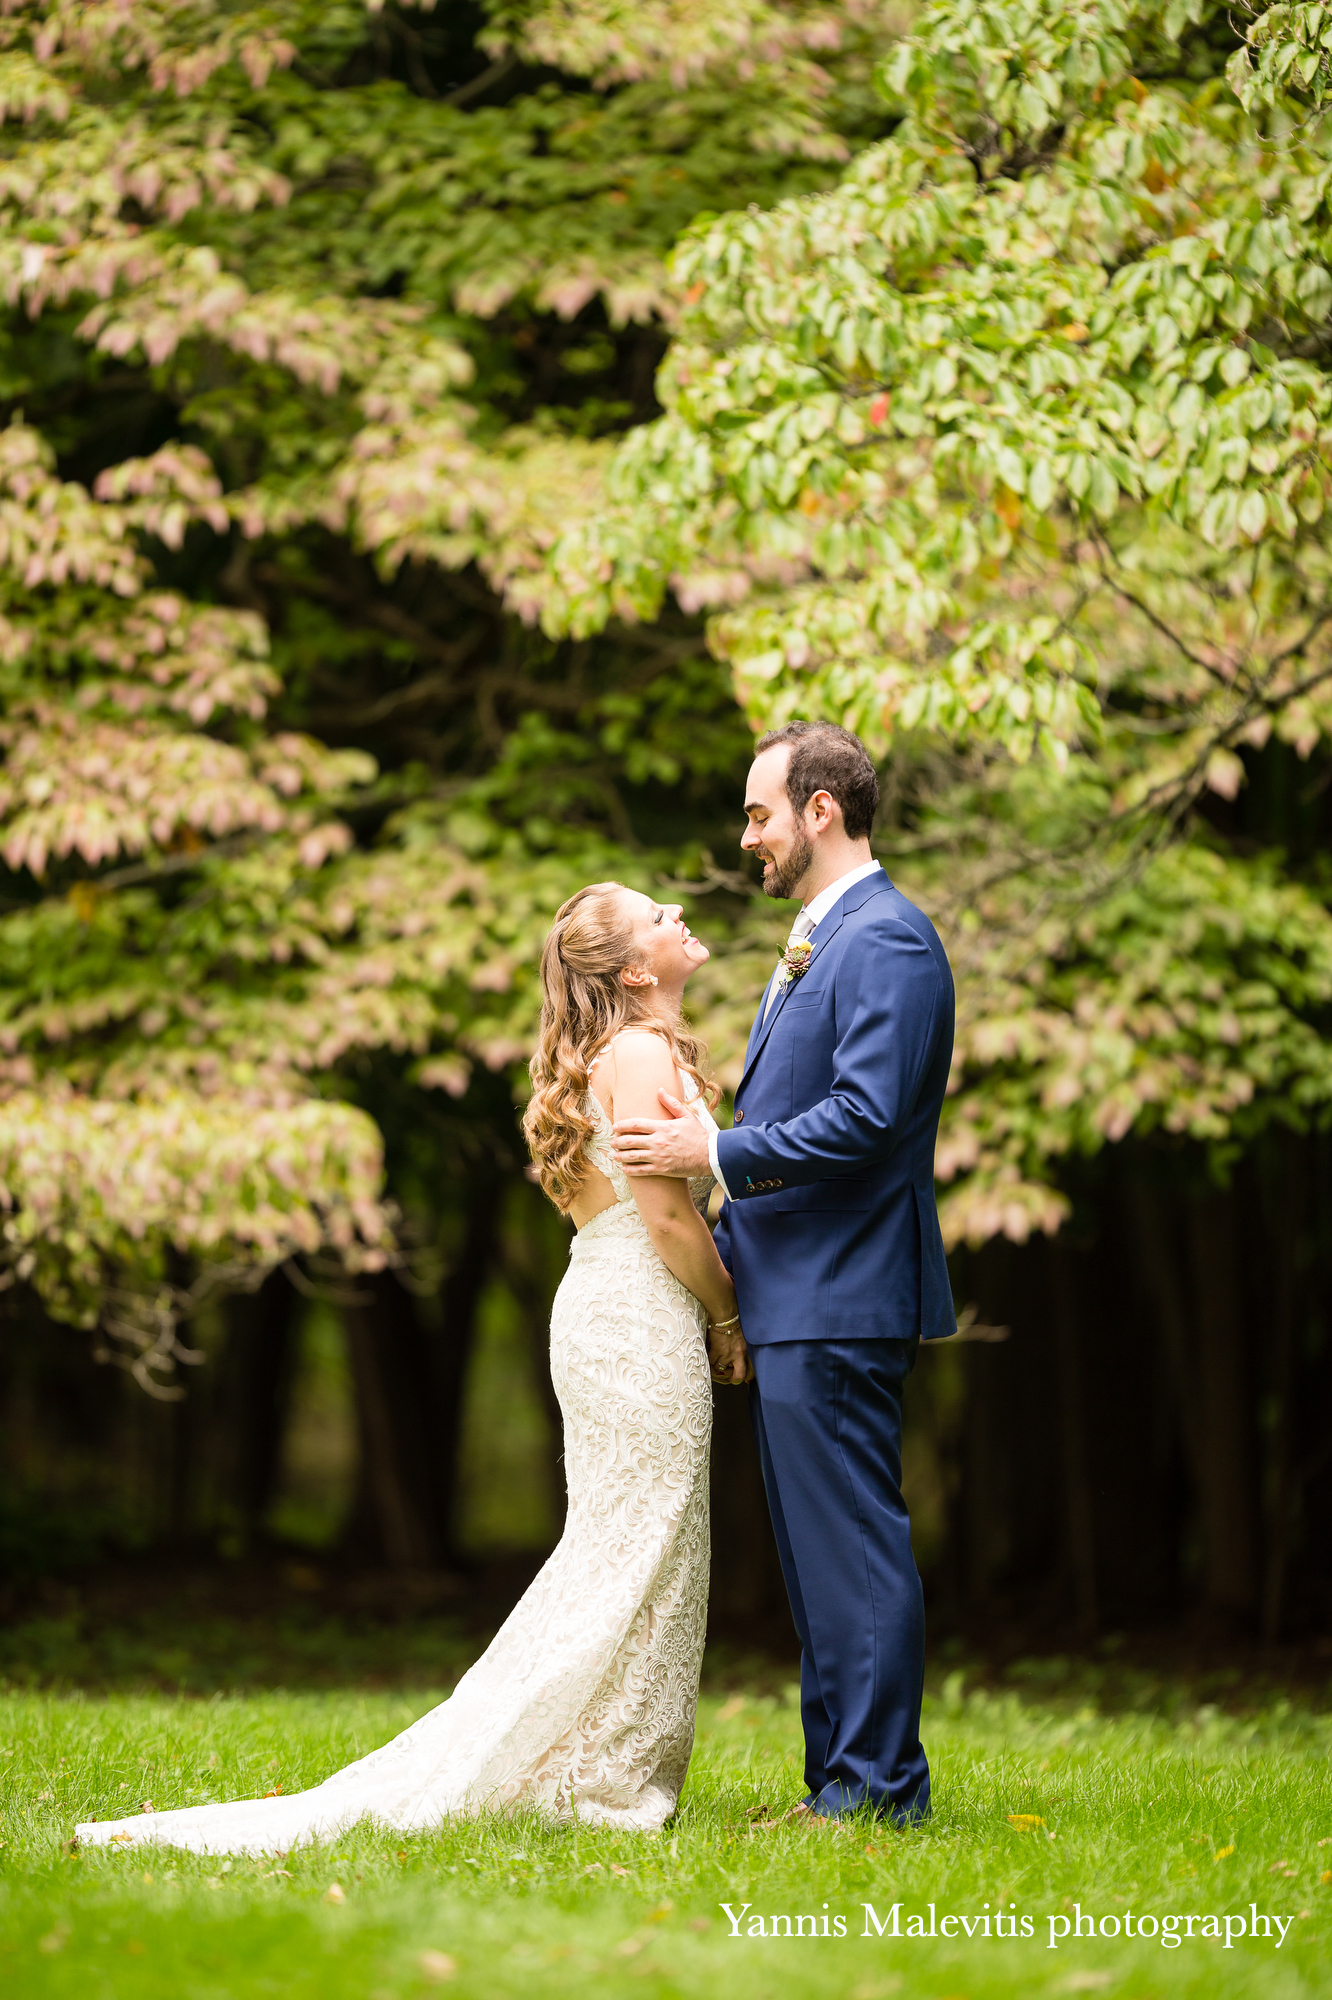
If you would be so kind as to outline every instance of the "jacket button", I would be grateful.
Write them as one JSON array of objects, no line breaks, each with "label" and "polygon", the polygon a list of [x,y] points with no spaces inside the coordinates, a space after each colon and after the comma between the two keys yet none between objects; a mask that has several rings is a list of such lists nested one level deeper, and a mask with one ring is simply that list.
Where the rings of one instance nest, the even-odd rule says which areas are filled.
[{"label": "jacket button", "polygon": [[736,1109],[734,1116],[734,1122],[737,1124],[743,1122],[744,1114],[743,1109]]}]

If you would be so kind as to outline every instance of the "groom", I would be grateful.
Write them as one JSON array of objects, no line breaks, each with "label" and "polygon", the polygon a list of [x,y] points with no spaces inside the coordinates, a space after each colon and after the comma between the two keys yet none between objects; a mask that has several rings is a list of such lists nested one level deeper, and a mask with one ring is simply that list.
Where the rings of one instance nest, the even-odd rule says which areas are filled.
[{"label": "groom", "polygon": [[[779,1552],[801,1648],[807,1797],[794,1813],[831,1817],[866,1807],[903,1824],[927,1813],[931,1780],[919,1733],[923,1664],[923,1602],[900,1485],[902,1391],[920,1340],[949,1336],[956,1325],[934,1197],[933,1152],[953,1046],[954,993],[947,957],[930,921],[895,888],[868,848],[879,793],[875,771],[859,738],[832,724],[795,722],[762,737],[748,779],[742,847],[762,860],[764,893],[801,902],[786,952],[766,990],[751,1032],[731,1131],[711,1135],[663,1092],[670,1119],[617,1123],[616,1152],[628,1173],[694,1175],[710,1165],[726,1196],[714,1240],[734,1278],[749,1357],[753,1424]],[[715,1337],[713,1373],[733,1379]]]}]

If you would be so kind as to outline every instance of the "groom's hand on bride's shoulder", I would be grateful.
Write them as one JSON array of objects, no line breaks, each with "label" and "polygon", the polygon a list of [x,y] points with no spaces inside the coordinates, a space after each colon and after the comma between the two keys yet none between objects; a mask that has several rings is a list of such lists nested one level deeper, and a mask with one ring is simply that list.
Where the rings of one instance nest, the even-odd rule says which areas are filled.
[{"label": "groom's hand on bride's shoulder", "polygon": [[669,1116],[662,1119],[637,1119],[617,1120],[614,1125],[614,1146],[619,1165],[630,1175],[686,1178],[709,1171],[708,1138],[698,1119],[688,1115],[685,1103],[663,1090],[657,1094]]}]

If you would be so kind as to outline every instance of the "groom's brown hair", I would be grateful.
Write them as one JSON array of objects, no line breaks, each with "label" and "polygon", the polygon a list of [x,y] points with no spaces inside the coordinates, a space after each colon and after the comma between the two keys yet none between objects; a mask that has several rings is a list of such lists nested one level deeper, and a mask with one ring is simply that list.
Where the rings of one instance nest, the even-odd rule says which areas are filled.
[{"label": "groom's brown hair", "polygon": [[856,839],[869,836],[879,802],[879,786],[876,772],[862,741],[853,732],[827,721],[793,721],[762,736],[756,744],[755,755],[785,743],[792,747],[786,778],[786,792],[795,813],[800,816],[814,793],[824,789],[835,799],[842,811],[844,827],[849,838]]}]

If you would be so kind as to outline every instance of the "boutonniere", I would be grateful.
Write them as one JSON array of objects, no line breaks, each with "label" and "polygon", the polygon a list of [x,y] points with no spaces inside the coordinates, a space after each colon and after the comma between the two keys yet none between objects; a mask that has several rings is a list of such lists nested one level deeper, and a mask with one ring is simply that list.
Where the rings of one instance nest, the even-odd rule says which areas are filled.
[{"label": "boutonniere", "polygon": [[790,943],[782,954],[778,985],[784,989],[803,975],[809,964],[813,949],[812,939],[806,938]]}]

